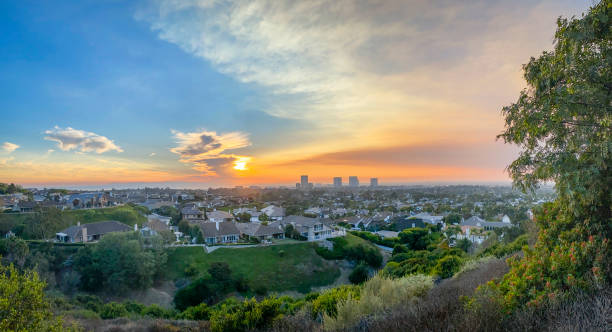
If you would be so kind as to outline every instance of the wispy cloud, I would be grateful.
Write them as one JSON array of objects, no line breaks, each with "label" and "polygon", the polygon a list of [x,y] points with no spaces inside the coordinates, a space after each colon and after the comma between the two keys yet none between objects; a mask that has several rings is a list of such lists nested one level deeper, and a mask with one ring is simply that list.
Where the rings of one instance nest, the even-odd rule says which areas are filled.
[{"label": "wispy cloud", "polygon": [[10,153],[14,152],[14,151],[20,147],[19,145],[13,143],[7,142],[5,142],[2,146],[2,148],[5,152]]},{"label": "wispy cloud", "polygon": [[156,155],[156,154],[157,153],[153,152],[149,154],[149,157],[152,157]]},{"label": "wispy cloud", "polygon": [[250,158],[229,153],[228,151],[243,148],[249,146],[250,144],[247,134],[240,132],[233,132],[222,134],[218,134],[212,131],[205,131],[185,133],[173,130],[172,132],[179,146],[170,149],[170,151],[179,155],[181,162],[191,164],[193,169],[201,172],[205,175],[213,176],[225,171],[237,162],[246,163]]},{"label": "wispy cloud", "polygon": [[64,151],[67,151],[75,149],[79,152],[95,152],[99,154],[113,150],[119,152],[123,152],[123,150],[107,137],[90,132],[75,129],[70,127],[62,128],[55,126],[53,129],[45,131],[45,139],[51,141],[57,142],[60,149]]}]

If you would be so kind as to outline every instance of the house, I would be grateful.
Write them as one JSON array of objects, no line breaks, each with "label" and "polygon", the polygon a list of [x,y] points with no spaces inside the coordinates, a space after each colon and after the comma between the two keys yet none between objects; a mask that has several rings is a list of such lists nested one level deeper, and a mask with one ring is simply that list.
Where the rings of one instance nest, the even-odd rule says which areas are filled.
[{"label": "house", "polygon": [[425,224],[422,220],[417,218],[413,218],[409,216],[397,216],[396,218],[392,219],[392,224],[394,224],[396,230],[400,231],[404,229],[411,228],[426,228]]},{"label": "house", "polygon": [[270,219],[275,221],[279,221],[283,219],[285,215],[285,209],[283,208],[272,205],[270,205],[260,210],[262,211],[261,212],[267,215]]},{"label": "house", "polygon": [[221,243],[236,243],[240,236],[240,232],[236,225],[236,223],[232,221],[227,221],[223,222],[209,222],[200,224],[200,226],[204,240],[207,245],[213,245]]},{"label": "house", "polygon": [[35,207],[37,206],[36,202],[30,201],[21,201],[14,207],[14,211],[15,209],[19,212],[25,213],[26,212],[33,212]]},{"label": "house", "polygon": [[302,216],[298,216],[292,215],[293,216],[288,216],[282,220],[281,224],[286,228],[288,225],[292,225],[299,233],[309,241],[316,241],[326,239],[334,236],[331,228],[327,226],[318,218],[310,218]]},{"label": "house", "polygon": [[204,212],[203,212],[194,206],[193,205],[189,205],[182,208],[181,211],[182,219],[187,221],[194,222],[204,221]]},{"label": "house", "polygon": [[149,218],[147,222],[143,226],[140,230],[141,234],[146,237],[158,235],[160,233],[164,231],[169,231],[170,229],[169,224],[162,221],[162,220],[155,218]]},{"label": "house", "polygon": [[134,230],[133,228],[118,221],[101,221],[103,222],[98,222],[81,225],[80,222],[76,225],[68,227],[60,232],[56,233],[56,241],[59,242],[69,243],[82,242],[96,241],[106,234],[114,232],[128,232]]},{"label": "house", "polygon": [[219,210],[215,210],[207,213],[207,217],[210,222],[218,222],[233,221],[234,217],[229,213],[225,211]]},{"label": "house", "polygon": [[240,232],[240,235],[249,238],[256,238],[261,241],[265,240],[274,239],[284,239],[284,231],[281,225],[277,222],[270,224],[266,225],[255,223],[237,223],[236,225]]},{"label": "house", "polygon": [[477,229],[492,230],[496,228],[502,228],[513,227],[514,225],[510,223],[500,222],[488,222],[477,216],[473,216],[468,219],[461,222],[460,226],[463,233],[470,229]]},{"label": "house", "polygon": [[346,224],[352,227],[350,228],[352,229],[360,229],[359,226],[362,225],[362,217],[353,216],[351,217],[346,217],[338,219],[335,221],[339,224]]},{"label": "house", "polygon": [[434,225],[441,224],[443,224],[443,216],[433,216],[428,213],[425,212],[423,213],[416,214],[411,216],[411,218],[416,218],[421,220],[426,223]]}]

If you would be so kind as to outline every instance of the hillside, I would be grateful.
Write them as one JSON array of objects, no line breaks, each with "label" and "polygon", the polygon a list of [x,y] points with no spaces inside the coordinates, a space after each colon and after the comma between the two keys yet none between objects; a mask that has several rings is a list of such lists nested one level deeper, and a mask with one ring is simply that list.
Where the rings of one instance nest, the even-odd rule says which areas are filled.
[{"label": "hillside", "polygon": [[187,267],[194,267],[197,272],[193,277],[204,276],[211,263],[216,262],[226,262],[230,267],[233,273],[244,276],[247,280],[251,289],[256,289],[264,287],[270,292],[295,291],[306,293],[313,287],[324,286],[333,283],[340,275],[340,270],[335,262],[325,260],[315,253],[315,243],[301,243],[297,244],[276,245],[267,247],[255,247],[235,249],[227,248],[218,249],[211,253],[206,253],[202,247],[181,247],[171,249],[168,256],[168,278],[175,279],[188,277],[185,273]]},{"label": "hillside", "polygon": [[11,230],[26,239],[40,239],[54,234],[54,233],[78,222],[85,223],[89,223],[107,220],[116,220],[132,226],[136,223],[140,224],[146,222],[146,218],[142,213],[139,207],[135,207],[128,205],[123,206],[95,209],[72,210],[62,211],[55,209],[50,209],[40,213],[0,213],[0,232],[5,233]]}]

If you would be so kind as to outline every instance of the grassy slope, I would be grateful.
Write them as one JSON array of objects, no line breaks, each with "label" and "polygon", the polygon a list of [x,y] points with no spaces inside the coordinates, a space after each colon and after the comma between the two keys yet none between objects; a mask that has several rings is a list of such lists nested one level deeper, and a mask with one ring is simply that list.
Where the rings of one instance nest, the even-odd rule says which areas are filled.
[{"label": "grassy slope", "polygon": [[[171,249],[168,259],[168,277],[172,279],[184,277],[184,269],[191,264],[196,267],[200,275],[204,275],[212,262],[227,262],[234,273],[242,275],[247,278],[250,288],[255,289],[260,286],[264,286],[270,291],[279,291],[295,290],[307,292],[310,287],[330,285],[340,274],[340,270],[334,263],[323,260],[314,250],[316,244],[310,243],[301,243],[297,244],[278,245],[266,247],[256,247],[237,249],[220,248],[209,254],[200,247],[183,247]],[[278,255],[281,249],[285,252],[283,256]]]},{"label": "grassy slope", "polygon": [[[137,209],[128,205],[98,209],[76,210],[69,210],[60,212],[57,216],[61,219],[56,224],[58,229],[52,230],[55,232],[71,225],[75,225],[77,222],[86,223],[109,220],[116,220],[127,224],[131,226],[137,223],[141,224],[146,221],[146,217],[140,214]],[[24,213],[20,214],[10,213],[0,213],[0,232],[6,232],[12,229],[17,225],[26,223],[31,218],[35,218],[38,214],[30,213]]]}]

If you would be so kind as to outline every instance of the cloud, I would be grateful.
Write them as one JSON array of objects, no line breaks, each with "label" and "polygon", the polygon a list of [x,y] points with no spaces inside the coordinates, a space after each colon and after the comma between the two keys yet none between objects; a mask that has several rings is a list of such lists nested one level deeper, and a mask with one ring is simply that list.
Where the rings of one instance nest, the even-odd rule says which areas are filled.
[{"label": "cloud", "polygon": [[[415,0],[362,1],[356,0],[323,1],[257,0],[249,1],[157,0],[137,14],[137,18],[146,21],[159,37],[208,62],[217,70],[241,82],[258,84],[270,92],[264,111],[273,116],[307,121],[312,134],[305,140],[298,140],[286,151],[295,151],[314,146],[322,152],[333,152],[357,145],[364,147],[372,145],[385,146],[400,139],[410,143],[426,134],[430,140],[436,141],[464,135],[463,131],[480,132],[482,137],[492,138],[504,127],[498,110],[515,98],[522,87],[521,64],[552,45],[556,17],[560,15],[577,14],[589,4],[577,4],[567,0],[442,2]],[[455,125],[443,130],[438,129],[457,117],[468,125]],[[403,137],[383,137],[387,132],[400,132]]]},{"label": "cloud", "polygon": [[2,146],[2,148],[5,152],[10,153],[14,152],[14,151],[20,147],[19,145],[8,142],[5,142]]},{"label": "cloud", "polygon": [[179,145],[169,150],[180,156],[179,161],[187,164],[191,164],[193,169],[203,173],[204,175],[213,176],[217,175],[222,172],[226,172],[233,163],[247,161],[251,158],[227,153],[227,151],[246,147],[251,144],[246,133],[238,132],[232,132],[218,135],[216,132],[206,131],[185,133],[173,130],[172,132]]},{"label": "cloud", "polygon": [[93,133],[68,127],[64,129],[56,126],[53,129],[45,131],[45,139],[51,141],[57,142],[60,149],[64,151],[67,151],[75,149],[79,152],[91,152],[93,151],[99,154],[114,150],[118,152],[123,152],[123,150],[107,137]]},{"label": "cloud", "polygon": [[148,155],[151,157],[152,157],[156,155],[156,154],[157,153],[153,152]]}]

